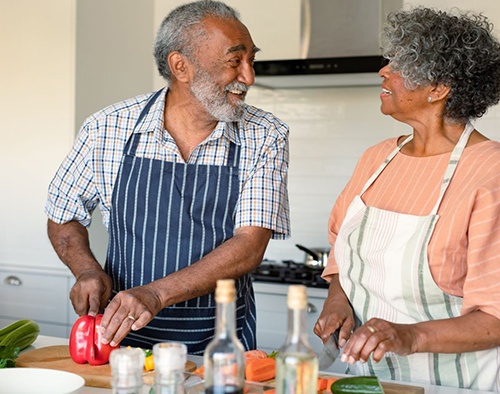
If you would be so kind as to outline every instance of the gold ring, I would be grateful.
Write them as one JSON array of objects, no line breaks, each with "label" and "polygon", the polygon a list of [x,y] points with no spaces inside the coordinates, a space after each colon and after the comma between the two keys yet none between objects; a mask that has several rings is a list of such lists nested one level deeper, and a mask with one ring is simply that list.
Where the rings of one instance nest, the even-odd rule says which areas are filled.
[{"label": "gold ring", "polygon": [[371,326],[367,326],[367,328],[372,334],[375,333],[375,329]]},{"label": "gold ring", "polygon": [[129,319],[133,321],[137,320],[136,319],[135,317],[129,314],[127,317]]}]

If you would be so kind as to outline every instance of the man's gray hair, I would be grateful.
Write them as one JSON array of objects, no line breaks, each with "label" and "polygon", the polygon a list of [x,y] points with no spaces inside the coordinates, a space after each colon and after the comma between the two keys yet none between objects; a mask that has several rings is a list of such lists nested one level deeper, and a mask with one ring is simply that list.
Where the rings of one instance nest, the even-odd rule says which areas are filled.
[{"label": "man's gray hair", "polygon": [[213,0],[200,0],[182,5],[170,12],[160,25],[154,44],[154,55],[159,73],[170,83],[172,75],[168,62],[168,57],[171,52],[176,51],[181,53],[191,59],[196,47],[206,37],[205,30],[202,24],[203,19],[210,16],[222,18],[241,20],[238,11],[222,2]]}]

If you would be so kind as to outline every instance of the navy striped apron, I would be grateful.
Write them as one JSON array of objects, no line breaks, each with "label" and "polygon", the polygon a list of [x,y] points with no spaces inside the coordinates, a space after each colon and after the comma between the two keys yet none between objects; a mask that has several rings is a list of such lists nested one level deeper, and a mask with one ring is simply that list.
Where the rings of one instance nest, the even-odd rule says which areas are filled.
[{"label": "navy striped apron", "polygon": [[[113,295],[120,291],[143,285],[191,265],[233,236],[235,209],[239,194],[238,168],[240,147],[230,141],[226,166],[185,164],[134,156],[142,133],[132,133],[124,149],[124,154],[113,191],[109,231],[109,244],[105,269],[113,281]],[[189,354],[201,354],[214,335],[216,307],[214,293],[170,306],[160,311],[154,319],[143,329],[130,332],[120,345],[150,348],[156,343],[171,340],[186,343]],[[256,328],[254,295],[249,274],[236,281],[237,290],[236,315],[237,334],[246,349],[256,349],[255,332]],[[148,112],[161,90],[150,98],[135,124],[134,130]]]}]

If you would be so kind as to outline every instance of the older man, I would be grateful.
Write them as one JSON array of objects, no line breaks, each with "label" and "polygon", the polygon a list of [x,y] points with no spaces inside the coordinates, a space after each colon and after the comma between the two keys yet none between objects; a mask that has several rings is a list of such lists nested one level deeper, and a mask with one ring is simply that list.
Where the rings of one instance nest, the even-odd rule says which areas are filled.
[{"label": "older man", "polygon": [[[132,98],[105,108],[88,118],[82,126],[73,149],[62,164],[50,185],[46,207],[49,237],[58,255],[77,278],[70,295],[76,313],[94,315],[103,309],[104,342],[147,348],[157,342],[171,340],[185,342],[190,353],[201,354],[213,335],[215,318],[214,289],[218,278],[237,278],[237,334],[246,348],[255,348],[255,304],[249,272],[260,264],[270,239],[285,239],[289,233],[287,185],[288,151],[288,127],[273,115],[244,103],[247,90],[254,82],[253,62],[257,49],[235,10],[221,2],[201,0],[178,7],[165,18],[158,32],[154,50],[159,72],[168,81],[168,88]],[[106,263],[103,269],[91,252],[86,227],[90,225],[92,211],[99,204],[110,238]]]}]

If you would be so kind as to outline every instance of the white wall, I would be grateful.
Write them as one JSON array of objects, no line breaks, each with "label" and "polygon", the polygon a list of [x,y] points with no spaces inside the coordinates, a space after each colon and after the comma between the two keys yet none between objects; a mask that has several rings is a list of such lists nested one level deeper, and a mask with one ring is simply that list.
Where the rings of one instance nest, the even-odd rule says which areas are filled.
[{"label": "white wall", "polygon": [[60,162],[66,154],[72,143],[72,134],[74,118],[74,78],[75,60],[74,56],[75,0],[16,1],[0,0],[0,46],[1,50],[0,71],[0,208],[0,263],[28,265],[51,264],[55,267],[59,265],[46,236],[46,219],[44,212],[47,186]]}]

